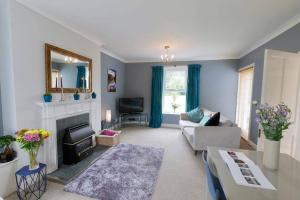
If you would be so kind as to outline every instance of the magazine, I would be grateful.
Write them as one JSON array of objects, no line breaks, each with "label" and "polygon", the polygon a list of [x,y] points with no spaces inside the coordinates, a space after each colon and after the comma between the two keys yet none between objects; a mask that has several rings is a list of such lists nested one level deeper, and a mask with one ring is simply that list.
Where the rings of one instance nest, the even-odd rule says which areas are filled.
[{"label": "magazine", "polygon": [[230,171],[233,177],[233,178],[237,184],[247,186],[261,188],[265,189],[276,190],[276,189],[269,181],[264,175],[258,166],[250,159],[241,152],[219,150],[219,152],[222,158],[229,168]]}]

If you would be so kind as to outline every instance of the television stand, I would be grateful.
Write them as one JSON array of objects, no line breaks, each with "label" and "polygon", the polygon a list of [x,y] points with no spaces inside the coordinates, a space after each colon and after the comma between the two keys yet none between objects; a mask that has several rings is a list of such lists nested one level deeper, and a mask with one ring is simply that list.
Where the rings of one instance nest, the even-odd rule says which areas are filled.
[{"label": "television stand", "polygon": [[123,125],[129,122],[131,123],[129,124],[135,123],[137,122],[141,127],[143,121],[145,126],[147,126],[148,122],[148,114],[146,113],[123,113],[121,114],[120,114],[119,118],[121,126],[122,128],[123,126]]}]

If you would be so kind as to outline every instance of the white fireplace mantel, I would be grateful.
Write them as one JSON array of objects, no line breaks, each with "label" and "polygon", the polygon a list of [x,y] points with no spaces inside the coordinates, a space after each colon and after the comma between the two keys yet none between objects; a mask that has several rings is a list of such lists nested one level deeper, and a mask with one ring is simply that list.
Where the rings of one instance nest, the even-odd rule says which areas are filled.
[{"label": "white fireplace mantel", "polygon": [[51,132],[52,134],[44,144],[41,149],[39,156],[39,161],[43,162],[43,163],[47,164],[47,170],[49,174],[54,171],[58,168],[57,149],[57,134],[56,121],[65,118],[75,116],[86,113],[89,113],[89,118],[91,127],[96,131],[96,119],[97,105],[96,101],[91,99],[85,100],[69,101],[57,102],[43,103],[39,102],[38,105],[40,108],[41,119],[42,121],[41,123],[43,128]]}]

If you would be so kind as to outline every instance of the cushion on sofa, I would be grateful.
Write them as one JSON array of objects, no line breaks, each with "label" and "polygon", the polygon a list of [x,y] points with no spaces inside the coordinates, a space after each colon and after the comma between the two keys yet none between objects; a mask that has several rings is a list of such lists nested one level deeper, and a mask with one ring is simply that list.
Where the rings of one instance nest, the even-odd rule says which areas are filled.
[{"label": "cushion on sofa", "polygon": [[215,114],[205,123],[205,126],[219,126],[220,118],[220,112],[219,112]]},{"label": "cushion on sofa", "polygon": [[202,108],[202,110],[205,116],[207,116],[212,117],[216,112],[211,111],[205,108]]},{"label": "cushion on sofa", "polygon": [[207,122],[211,117],[206,115],[204,115],[199,124],[201,125],[199,126],[205,126],[205,125]]},{"label": "cushion on sofa", "polygon": [[220,120],[220,126],[229,127],[235,126],[234,125],[234,123],[232,121],[228,120],[221,122]]},{"label": "cushion on sofa", "polygon": [[200,126],[199,123],[195,123],[188,120],[179,120],[179,125],[181,129],[182,127],[182,129],[186,127],[199,127]]},{"label": "cushion on sofa", "polygon": [[189,120],[195,123],[199,123],[203,117],[203,111],[198,107],[188,112],[187,113],[188,120]]}]

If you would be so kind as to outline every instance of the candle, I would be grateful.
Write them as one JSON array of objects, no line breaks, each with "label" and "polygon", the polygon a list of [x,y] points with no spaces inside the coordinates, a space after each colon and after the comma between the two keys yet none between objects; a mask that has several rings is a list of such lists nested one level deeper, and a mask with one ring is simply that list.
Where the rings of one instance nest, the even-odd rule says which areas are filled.
[{"label": "candle", "polygon": [[111,110],[106,110],[106,122],[110,123],[111,121]]},{"label": "candle", "polygon": [[84,90],[84,77],[80,78],[82,79],[82,87]]},{"label": "candle", "polygon": [[56,90],[58,87],[58,75],[56,75]]},{"label": "candle", "polygon": [[84,79],[84,85],[83,83],[84,89],[86,89],[85,78]]},{"label": "candle", "polygon": [[61,75],[61,88],[63,88],[63,75]]}]

